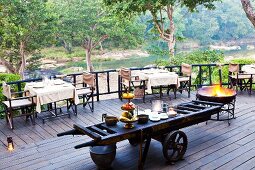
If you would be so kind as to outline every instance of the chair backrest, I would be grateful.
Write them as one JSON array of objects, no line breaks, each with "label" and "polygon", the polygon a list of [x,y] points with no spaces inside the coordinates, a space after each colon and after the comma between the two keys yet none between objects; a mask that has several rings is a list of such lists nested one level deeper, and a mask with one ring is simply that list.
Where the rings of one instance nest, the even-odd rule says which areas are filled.
[{"label": "chair backrest", "polygon": [[91,87],[95,87],[95,75],[90,73],[83,73],[83,82],[89,86]]},{"label": "chair backrest", "polygon": [[4,96],[10,99],[11,97],[11,89],[10,85],[7,85],[6,82],[2,82],[3,94]]},{"label": "chair backrest", "polygon": [[183,75],[191,76],[192,70],[192,66],[188,64],[183,63],[181,66],[181,71]]},{"label": "chair backrest", "polygon": [[240,72],[239,71],[239,64],[231,64],[230,62],[229,67],[229,72],[234,73]]},{"label": "chair backrest", "polygon": [[120,71],[120,75],[122,79],[130,81],[131,79],[131,70],[126,68],[121,68]]}]

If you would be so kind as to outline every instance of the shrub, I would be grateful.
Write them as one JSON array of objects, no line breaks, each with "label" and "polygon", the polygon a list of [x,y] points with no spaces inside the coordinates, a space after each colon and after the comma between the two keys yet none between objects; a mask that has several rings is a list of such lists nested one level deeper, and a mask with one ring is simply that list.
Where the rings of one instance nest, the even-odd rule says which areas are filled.
[{"label": "shrub", "polygon": [[200,50],[189,53],[181,53],[177,55],[172,59],[171,64],[177,65],[181,65],[182,63],[195,64],[204,64],[215,63],[222,62],[224,58],[224,56],[222,52],[214,50],[207,50],[203,51]]},{"label": "shrub", "polygon": [[254,64],[255,63],[255,59],[249,58],[235,58],[237,59],[233,59],[228,62],[228,63],[241,64]]},{"label": "shrub", "polygon": [[[3,81],[8,82],[17,81],[21,79],[20,75],[15,74],[1,73],[0,74],[0,83],[1,85]],[[2,93],[2,87],[0,87],[0,103],[2,103],[2,102],[4,99],[4,97]],[[0,118],[4,118],[2,117],[4,116],[2,110],[3,112],[3,108],[2,104],[0,104]],[[18,87],[14,87],[12,88],[16,88]]]},{"label": "shrub", "polygon": [[[165,59],[165,53],[161,52],[158,49],[157,53],[160,57],[155,61],[156,65],[168,66],[171,65],[181,65],[182,63],[193,64],[204,64],[215,63],[219,63],[223,62],[224,58],[224,56],[222,52],[214,50],[207,50],[203,51],[199,50],[188,53],[182,53],[178,54],[173,58],[171,58],[171,61],[167,59]],[[154,53],[155,55],[155,50]]]}]

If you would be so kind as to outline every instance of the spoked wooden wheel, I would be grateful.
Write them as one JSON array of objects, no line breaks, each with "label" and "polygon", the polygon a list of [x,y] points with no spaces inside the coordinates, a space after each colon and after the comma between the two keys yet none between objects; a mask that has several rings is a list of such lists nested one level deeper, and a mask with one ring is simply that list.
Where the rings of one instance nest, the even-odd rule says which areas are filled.
[{"label": "spoked wooden wheel", "polygon": [[166,159],[170,162],[175,162],[179,160],[183,157],[185,153],[187,148],[187,144],[188,142],[187,137],[185,133],[181,131],[173,131],[175,132],[170,132],[165,138],[163,142],[163,152],[165,159]]}]

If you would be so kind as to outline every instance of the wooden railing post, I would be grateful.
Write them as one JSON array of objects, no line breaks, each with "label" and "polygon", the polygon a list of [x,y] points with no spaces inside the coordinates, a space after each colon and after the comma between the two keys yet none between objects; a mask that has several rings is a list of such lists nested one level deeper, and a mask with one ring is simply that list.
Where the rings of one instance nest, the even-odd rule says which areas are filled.
[{"label": "wooden railing post", "polygon": [[[20,82],[18,83],[17,84],[18,88],[18,92],[21,92],[22,91],[21,82]],[[23,94],[21,93],[19,93],[19,97],[22,97]]]},{"label": "wooden railing post", "polygon": [[109,94],[110,92],[110,84],[109,81],[110,83],[109,73],[108,71],[107,74],[107,89]]},{"label": "wooden railing post", "polygon": [[198,73],[199,77],[199,83],[198,87],[201,87],[202,85],[202,67],[203,66],[199,65],[199,75]]},{"label": "wooden railing post", "polygon": [[97,101],[99,101],[99,84],[98,73],[96,71],[95,75],[96,73],[96,91],[97,93],[96,92],[97,97]]},{"label": "wooden railing post", "polygon": [[121,82],[121,78],[118,72],[118,96],[120,100],[121,98],[121,92],[120,94],[121,90],[121,86],[120,84]]},{"label": "wooden railing post", "polygon": [[212,73],[211,66],[207,66],[209,67],[209,80],[211,86],[212,84]]}]

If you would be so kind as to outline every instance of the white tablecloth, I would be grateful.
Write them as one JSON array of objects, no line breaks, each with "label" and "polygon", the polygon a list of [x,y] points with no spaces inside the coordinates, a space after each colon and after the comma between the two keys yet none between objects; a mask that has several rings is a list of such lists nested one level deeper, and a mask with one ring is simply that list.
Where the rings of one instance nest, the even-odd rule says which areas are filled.
[{"label": "white tablecloth", "polygon": [[41,82],[37,82],[27,83],[24,89],[29,91],[31,95],[36,95],[36,110],[39,114],[41,111],[41,105],[55,102],[67,99],[74,99],[74,103],[77,104],[79,104],[79,99],[74,86],[70,83],[65,82],[61,80],[52,80],[45,83]]},{"label": "white tablecloth", "polygon": [[152,93],[152,87],[155,86],[159,86],[176,85],[177,87],[179,86],[178,75],[174,72],[170,72],[166,70],[154,69],[148,69],[150,70],[145,70],[138,72],[135,73],[139,78],[144,80],[148,80],[147,83],[147,91],[148,93]]},{"label": "white tablecloth", "polygon": [[242,66],[242,71],[244,71],[246,73],[251,74],[255,74],[255,65],[246,65]]}]

